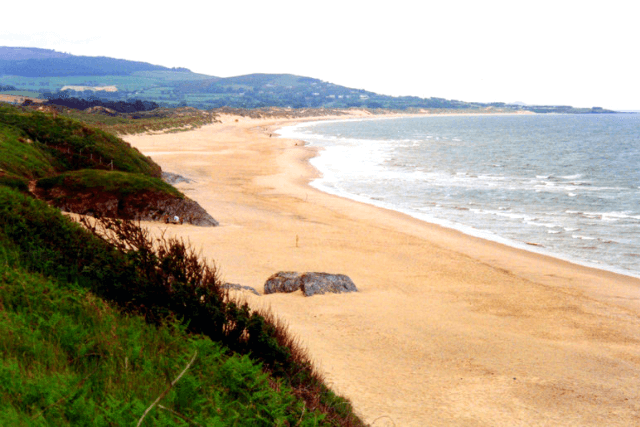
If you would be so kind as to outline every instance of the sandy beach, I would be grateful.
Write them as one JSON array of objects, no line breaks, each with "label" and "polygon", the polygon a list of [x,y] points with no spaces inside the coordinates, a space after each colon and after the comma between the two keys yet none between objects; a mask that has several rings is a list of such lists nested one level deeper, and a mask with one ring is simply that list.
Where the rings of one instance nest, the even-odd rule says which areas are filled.
[{"label": "sandy beach", "polygon": [[189,240],[207,259],[215,261],[225,281],[254,287],[261,292],[268,276],[282,270],[340,273],[350,276],[358,288],[358,293],[305,297],[300,293],[258,296],[237,292],[253,307],[267,307],[287,322],[333,390],[352,400],[357,413],[372,426],[563,426],[640,425],[640,280],[592,269],[479,239],[387,210],[322,193],[307,184],[317,173],[307,162],[316,152],[300,142],[273,137],[274,130],[293,121],[222,116],[222,122],[181,133],[127,136],[123,138],[161,165],[164,171],[179,174],[193,181],[175,186],[201,204],[221,225],[213,228],[146,223],[155,232],[166,229]]}]

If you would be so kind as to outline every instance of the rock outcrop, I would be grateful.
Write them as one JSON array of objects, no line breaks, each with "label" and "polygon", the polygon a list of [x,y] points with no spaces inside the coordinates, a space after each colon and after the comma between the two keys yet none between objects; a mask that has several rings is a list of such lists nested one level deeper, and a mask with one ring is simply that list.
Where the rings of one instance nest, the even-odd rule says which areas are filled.
[{"label": "rock outcrop", "polygon": [[224,289],[229,289],[243,291],[247,291],[259,296],[260,296],[260,294],[255,288],[248,286],[232,283],[224,283],[224,284],[220,286]]},{"label": "rock outcrop", "polygon": [[264,294],[279,293],[289,293],[301,290],[306,297],[319,294],[334,293],[357,292],[357,288],[353,282],[348,276],[341,274],[335,274],[312,272],[302,273],[287,271],[283,271],[275,274],[268,278],[264,286]]},{"label": "rock outcrop", "polygon": [[183,183],[190,183],[193,181],[181,175],[169,172],[164,172],[164,170],[161,174],[161,176],[162,180],[169,184],[174,185],[174,184]]},{"label": "rock outcrop", "polygon": [[306,297],[318,294],[334,293],[357,292],[357,288],[351,279],[347,275],[339,274],[317,273],[312,272],[303,274],[300,279],[301,284],[300,288]]},{"label": "rock outcrop", "polygon": [[264,294],[279,293],[289,293],[294,292],[300,289],[300,273],[288,271],[281,271],[269,277],[265,283],[264,288]]},{"label": "rock outcrop", "polygon": [[161,221],[165,218],[173,218],[177,216],[185,223],[201,226],[216,226],[220,224],[195,201],[186,197],[180,198],[164,193],[153,191],[140,192],[126,195],[94,189],[77,190],[73,191],[63,187],[56,187],[51,189],[36,189],[36,196],[45,200],[64,211],[72,212],[86,215],[118,218],[136,220],[150,220]]}]

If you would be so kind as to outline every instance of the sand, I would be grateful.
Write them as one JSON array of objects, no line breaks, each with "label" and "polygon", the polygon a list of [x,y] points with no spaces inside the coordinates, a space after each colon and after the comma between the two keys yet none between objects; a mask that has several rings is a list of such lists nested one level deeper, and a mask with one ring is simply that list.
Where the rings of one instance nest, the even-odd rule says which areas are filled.
[{"label": "sand", "polygon": [[360,291],[356,293],[305,298],[301,293],[253,296],[249,293],[236,293],[254,307],[268,307],[290,326],[332,388],[352,401],[358,414],[373,426],[409,426],[640,425],[640,280],[583,267],[465,235],[391,211],[325,194],[307,185],[317,172],[306,162],[316,151],[298,142],[268,136],[275,128],[290,121],[223,116],[223,122],[184,133],[130,136],[124,138],[161,165],[164,171],[178,173],[194,181],[176,186],[199,203],[221,223],[220,227],[208,228],[147,223],[155,233],[162,229],[185,237],[209,259],[215,261],[225,281],[251,286],[262,292],[264,281],[273,273],[283,270],[341,273],[351,277]]}]

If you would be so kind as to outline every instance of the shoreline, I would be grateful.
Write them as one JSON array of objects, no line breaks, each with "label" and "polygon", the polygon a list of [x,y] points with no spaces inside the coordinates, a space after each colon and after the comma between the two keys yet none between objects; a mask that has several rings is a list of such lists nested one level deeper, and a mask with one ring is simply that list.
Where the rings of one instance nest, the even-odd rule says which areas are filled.
[{"label": "shoreline", "polygon": [[[454,223],[444,219],[434,217],[426,218],[408,210],[404,210],[391,206],[385,206],[384,203],[379,203],[375,200],[346,193],[334,192],[319,185],[314,185],[315,177],[308,181],[309,186],[327,194],[361,203],[369,204],[378,208],[397,212],[423,222],[445,228],[457,231],[471,237],[482,239],[521,250],[563,261],[579,266],[608,272],[640,280],[640,272],[636,272],[613,265],[604,264],[594,261],[584,260],[560,253],[556,253],[536,244],[512,240],[490,231],[479,229],[460,223]],[[327,120],[331,122],[336,122],[354,120],[381,120],[411,117],[460,116],[485,115],[531,115],[527,113],[470,114],[425,114],[421,115],[359,118]],[[302,121],[275,129],[275,133],[284,128],[311,123],[315,123],[319,120],[312,121]],[[294,139],[312,147],[308,141]],[[281,137],[285,139],[293,139],[290,137]],[[316,156],[312,156],[309,161]]]},{"label": "shoreline", "polygon": [[297,294],[278,294],[259,297],[237,293],[253,307],[267,307],[290,326],[332,388],[351,400],[364,421],[381,425],[390,418],[397,425],[449,425],[544,424],[571,425],[632,424],[638,421],[640,385],[640,280],[579,265],[467,235],[390,210],[324,193],[307,184],[318,173],[308,162],[315,150],[291,140],[267,136],[276,128],[302,120],[252,120],[228,116],[221,123],[180,134],[124,137],[166,170],[189,177],[195,182],[176,186],[199,203],[222,225],[214,228],[147,224],[152,231],[181,235],[220,267],[224,280],[261,289],[267,277],[280,270],[317,271],[348,274],[359,288],[357,293],[306,298]]},{"label": "shoreline", "polygon": [[[533,248],[521,247],[485,237],[472,234],[456,228],[419,218],[408,213],[388,207],[380,206],[368,201],[358,200],[354,198],[329,192],[312,185],[312,181],[320,176],[320,172],[310,163],[311,159],[316,156],[319,149],[308,145],[307,141],[285,138],[281,138],[285,140],[294,141],[297,147],[300,142],[305,147],[313,152],[299,160],[305,163],[304,167],[310,169],[305,180],[299,183],[305,185],[321,193],[359,204],[386,211],[396,218],[402,218],[406,220],[437,229],[447,235],[446,239],[451,238],[456,241],[460,241],[458,248],[463,253],[466,238],[477,241],[480,246],[499,248],[506,252],[512,251],[522,252],[521,256],[526,259],[529,255],[533,258],[541,258],[547,262],[564,266],[569,269],[584,270],[586,273],[604,277],[609,277],[631,283],[637,287],[638,295],[640,300],[640,277],[590,265],[556,255],[537,251]],[[337,119],[334,121],[351,120],[357,120],[363,118],[358,117],[349,119]],[[469,256],[479,256],[479,252],[469,251]],[[273,132],[277,132],[281,127],[269,129]],[[366,117],[372,120],[381,119],[378,117]],[[306,121],[295,122],[295,125],[308,122]],[[390,119],[403,116],[386,117]],[[517,113],[507,115],[519,115]],[[449,240],[445,244],[450,244]],[[633,306],[637,306],[634,301]],[[430,114],[428,116],[436,116]]]}]

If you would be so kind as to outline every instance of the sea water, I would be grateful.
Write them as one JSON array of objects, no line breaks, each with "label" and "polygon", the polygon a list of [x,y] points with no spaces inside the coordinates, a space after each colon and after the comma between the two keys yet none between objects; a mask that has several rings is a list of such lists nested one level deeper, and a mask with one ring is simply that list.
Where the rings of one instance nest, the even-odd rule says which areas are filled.
[{"label": "sea water", "polygon": [[304,123],[282,129],[279,134],[284,137],[303,140],[321,150],[311,162],[322,174],[312,185],[323,191],[406,213],[419,219],[457,229],[469,234],[591,266],[640,277],[640,114],[604,114],[600,115],[486,115],[391,118]]}]

